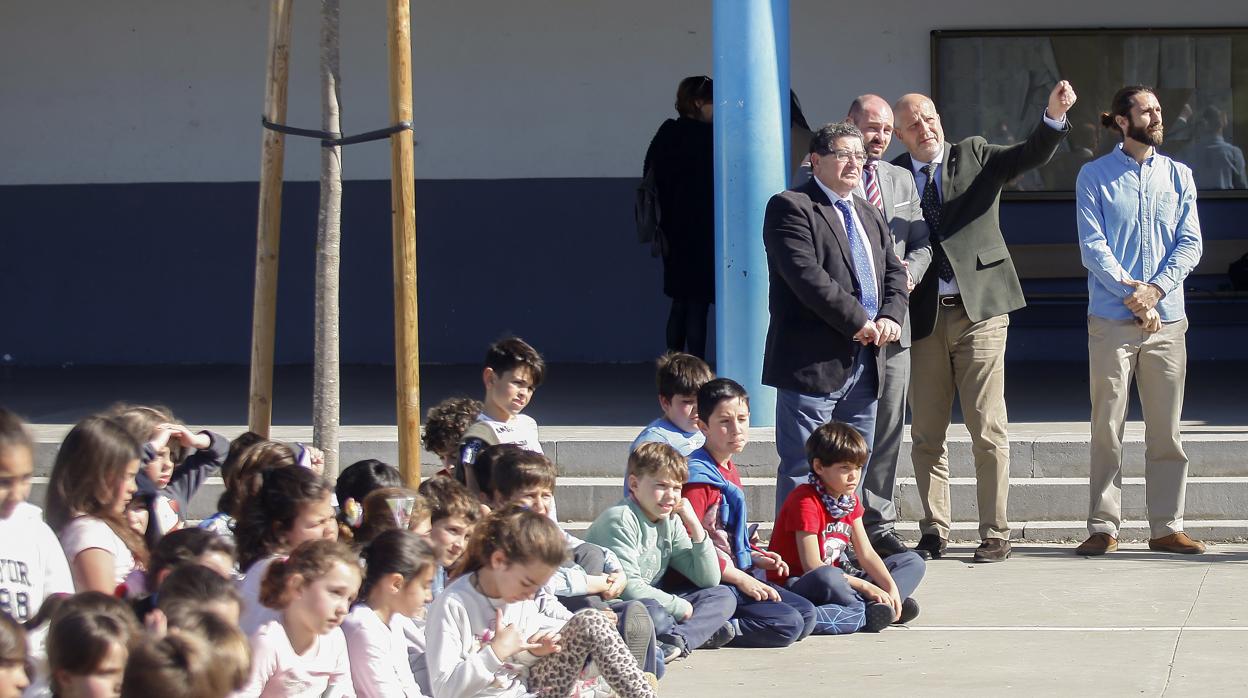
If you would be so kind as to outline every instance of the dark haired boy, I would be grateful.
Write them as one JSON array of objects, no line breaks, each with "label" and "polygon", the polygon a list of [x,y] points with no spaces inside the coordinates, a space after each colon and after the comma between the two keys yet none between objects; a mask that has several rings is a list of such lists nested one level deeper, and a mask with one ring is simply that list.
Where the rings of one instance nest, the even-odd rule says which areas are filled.
[{"label": "dark haired boy", "polygon": [[644,428],[630,446],[630,453],[643,443],[652,442],[667,443],[685,457],[703,445],[705,438],[697,426],[697,391],[704,384],[714,378],[714,374],[703,360],[693,355],[675,352],[668,352],[658,359],[656,377],[659,404],[663,414]]},{"label": "dark haired boy", "polygon": [[[813,467],[807,483],[798,486],[788,495],[777,516],[769,549],[784,559],[787,569],[769,571],[767,578],[814,603],[819,611],[817,633],[840,634],[862,630],[878,632],[893,622],[906,623],[918,615],[918,605],[911,596],[924,576],[925,562],[918,553],[908,550],[881,559],[872,546],[863,523],[864,506],[855,491],[870,453],[865,439],[849,424],[831,421],[817,428],[806,441],[806,454]],[[851,563],[848,556],[851,549],[857,559]]]},{"label": "dark haired boy", "polygon": [[761,549],[749,531],[745,495],[739,473],[731,457],[741,452],[749,440],[749,399],[744,387],[730,379],[718,378],[703,385],[698,392],[698,426],[707,439],[705,445],[688,458],[689,476],[684,495],[715,546],[719,558],[722,582],[732,588],[738,599],[733,621],[737,634],[730,645],[746,647],[784,647],[804,638],[815,629],[816,612],[811,602],[783,588],[759,579],[755,572],[788,571],[779,555]]},{"label": "dark haired boy", "polygon": [[480,515],[480,504],[465,486],[450,477],[430,477],[420,484],[417,492],[428,500],[430,508],[430,533],[428,537],[438,566],[433,579],[432,590],[434,597],[440,594],[445,585],[447,571],[458,561],[465,549],[467,540]]},{"label": "dark haired boy", "polygon": [[481,410],[475,421],[467,430],[460,445],[459,463],[470,465],[482,448],[501,443],[513,443],[541,454],[537,423],[530,417],[522,414],[537,387],[542,383],[545,373],[545,361],[533,347],[517,337],[510,337],[494,343],[487,352],[482,376],[485,392]]}]

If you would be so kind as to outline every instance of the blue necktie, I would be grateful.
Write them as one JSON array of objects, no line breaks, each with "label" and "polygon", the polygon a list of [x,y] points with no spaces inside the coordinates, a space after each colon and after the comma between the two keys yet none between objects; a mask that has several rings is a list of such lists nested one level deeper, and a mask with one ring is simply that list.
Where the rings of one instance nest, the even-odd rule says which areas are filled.
[{"label": "blue necktie", "polygon": [[842,215],[850,245],[850,250],[855,272],[861,291],[861,302],[870,320],[874,320],[879,310],[878,292],[874,272],[863,236],[857,231],[847,202],[839,198],[834,204]]}]

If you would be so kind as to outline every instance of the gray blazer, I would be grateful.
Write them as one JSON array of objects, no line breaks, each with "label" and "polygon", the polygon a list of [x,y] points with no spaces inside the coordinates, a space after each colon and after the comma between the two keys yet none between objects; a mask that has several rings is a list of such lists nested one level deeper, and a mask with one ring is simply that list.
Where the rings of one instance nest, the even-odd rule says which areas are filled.
[{"label": "gray blazer", "polygon": [[[904,169],[881,159],[877,167],[885,218],[888,222],[897,256],[908,264],[908,270],[916,285],[922,280],[930,264],[932,255],[928,227],[923,217],[920,202],[913,175]],[[903,322],[899,343],[905,348],[911,345],[911,325],[908,311]],[[860,184],[855,193],[865,198],[865,192]]]}]

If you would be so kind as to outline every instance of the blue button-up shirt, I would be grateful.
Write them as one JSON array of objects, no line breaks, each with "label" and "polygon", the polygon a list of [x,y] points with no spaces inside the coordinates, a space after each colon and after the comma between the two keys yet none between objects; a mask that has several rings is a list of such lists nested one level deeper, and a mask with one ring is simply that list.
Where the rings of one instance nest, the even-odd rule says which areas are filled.
[{"label": "blue button-up shirt", "polygon": [[1154,151],[1141,165],[1119,147],[1082,167],[1076,183],[1077,218],[1083,264],[1089,271],[1089,315],[1114,320],[1128,320],[1134,316],[1122,301],[1134,291],[1122,281],[1135,280],[1155,284],[1165,293],[1156,308],[1163,322],[1173,322],[1185,318],[1182,282],[1198,263],[1203,249],[1196,203],[1196,189],[1190,168]]}]

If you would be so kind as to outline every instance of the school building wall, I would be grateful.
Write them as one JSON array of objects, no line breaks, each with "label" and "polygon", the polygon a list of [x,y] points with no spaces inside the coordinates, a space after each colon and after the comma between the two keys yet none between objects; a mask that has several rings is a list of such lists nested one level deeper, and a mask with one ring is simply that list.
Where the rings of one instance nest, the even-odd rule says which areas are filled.
[{"label": "school building wall", "polygon": [[[244,363],[248,361],[268,3],[257,0],[205,4],[128,0],[98,3],[51,1],[6,5],[0,26],[0,279],[6,318],[0,333],[0,362],[23,365],[142,363]],[[712,72],[711,2],[640,0],[624,3],[592,1],[412,1],[421,359],[436,362],[476,362],[488,342],[507,331],[524,335],[555,362],[645,361],[662,350],[666,310],[657,262],[632,240],[632,196],[646,146],[661,120],[671,115],[675,84],[682,76]],[[1234,26],[1248,24],[1248,5],[1208,1],[1134,3],[1126,16],[1121,5],[1060,0],[1041,3],[895,2],[884,6],[796,0],[792,4],[792,82],[812,123],[840,119],[853,95],[872,90],[888,97],[930,89],[929,31],[942,28]],[[389,363],[393,353],[388,141],[344,148],[342,355],[346,363]],[[278,363],[310,362],[319,149],[316,141],[287,138],[277,342]],[[389,124],[384,2],[342,3],[343,130],[352,133]],[[1081,306],[1039,303],[1015,316],[1010,358],[1084,358]],[[318,128],[318,3],[295,3],[288,122]],[[1004,203],[1001,217],[1011,244],[1074,242],[1073,203],[1061,201]],[[1206,238],[1241,239],[1246,202],[1213,199],[1200,204]],[[1224,339],[1241,330],[1222,309],[1194,310],[1193,323]],[[1246,352],[1237,341],[1193,342],[1193,354],[1220,357]]]}]

